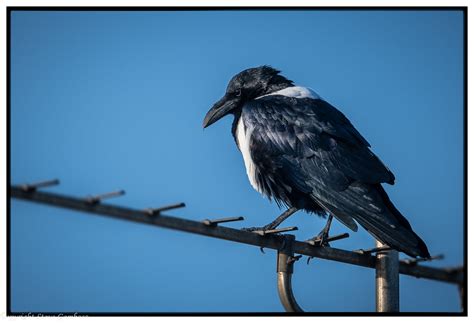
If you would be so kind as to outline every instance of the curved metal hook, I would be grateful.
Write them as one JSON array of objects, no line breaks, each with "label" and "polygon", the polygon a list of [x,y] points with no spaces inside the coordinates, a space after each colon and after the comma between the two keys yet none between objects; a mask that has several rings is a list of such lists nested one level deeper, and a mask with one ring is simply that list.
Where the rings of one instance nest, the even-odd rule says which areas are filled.
[{"label": "curved metal hook", "polygon": [[293,246],[293,242],[295,239],[295,235],[283,235],[284,242],[282,248],[278,250],[277,257],[277,284],[279,297],[281,302],[283,306],[287,312],[304,312],[298,304],[295,299],[292,289],[292,285],[291,280],[293,272],[293,263],[298,259],[294,257]]}]

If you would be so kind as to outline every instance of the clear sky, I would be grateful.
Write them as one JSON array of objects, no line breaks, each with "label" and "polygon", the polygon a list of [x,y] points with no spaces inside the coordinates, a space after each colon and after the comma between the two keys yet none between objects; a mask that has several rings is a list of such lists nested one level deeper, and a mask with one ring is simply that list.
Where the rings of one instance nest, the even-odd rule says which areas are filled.
[{"label": "clear sky", "polygon": [[[62,185],[48,190],[79,197],[124,188],[128,194],[112,202],[134,208],[154,207],[184,201],[188,207],[167,213],[194,220],[243,215],[247,220],[229,225],[236,228],[267,224],[281,212],[276,205],[261,197],[249,184],[242,158],[230,134],[231,116],[203,131],[201,124],[206,111],[222,95],[231,76],[244,69],[269,63],[298,84],[310,87],[343,112],[371,144],[374,151],[396,175],[396,186],[385,186],[392,200],[427,244],[432,254],[445,253],[445,258],[432,266],[461,266],[463,259],[463,127],[463,25],[461,12],[423,11],[217,11],[209,12],[13,12],[11,23],[11,181],[15,184],[59,177]],[[283,311],[276,290],[275,251],[261,254],[258,248],[225,241],[14,200],[11,204],[11,298],[13,311],[43,311],[238,312]],[[294,290],[298,302],[307,311],[373,311],[375,297],[374,270],[314,258],[308,267],[305,260],[295,263]],[[459,311],[458,291],[455,285],[400,276],[401,311]],[[300,211],[283,225],[298,225],[297,240],[304,240],[319,232],[325,221]],[[331,244],[336,247],[350,250],[373,247],[374,239],[362,229],[348,239]],[[331,229],[334,234],[348,231],[338,223]]]}]

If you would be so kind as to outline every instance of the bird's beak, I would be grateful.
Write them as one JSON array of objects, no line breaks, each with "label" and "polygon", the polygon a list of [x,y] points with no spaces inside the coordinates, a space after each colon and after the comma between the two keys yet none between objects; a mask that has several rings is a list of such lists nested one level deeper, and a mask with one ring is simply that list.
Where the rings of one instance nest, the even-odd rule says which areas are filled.
[{"label": "bird's beak", "polygon": [[232,99],[225,96],[214,104],[212,108],[208,111],[203,121],[203,129],[211,125],[226,115],[232,110],[236,108],[238,104],[238,99]]}]

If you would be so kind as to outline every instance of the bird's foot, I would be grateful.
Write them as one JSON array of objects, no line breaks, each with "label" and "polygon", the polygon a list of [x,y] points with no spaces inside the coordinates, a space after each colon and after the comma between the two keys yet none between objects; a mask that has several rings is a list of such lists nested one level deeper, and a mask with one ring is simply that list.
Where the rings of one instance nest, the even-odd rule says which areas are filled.
[{"label": "bird's foot", "polygon": [[275,228],[269,225],[266,225],[262,227],[246,227],[241,229],[241,230],[250,232],[261,231],[263,232],[274,229]]},{"label": "bird's foot", "polygon": [[[299,210],[295,207],[291,207],[288,209],[280,215],[274,220],[270,223],[262,227],[256,227],[242,228],[241,230],[253,232],[265,233],[265,231],[272,231],[274,230],[279,232],[269,232],[272,233],[280,233],[279,229],[275,230],[283,221],[293,214]],[[293,229],[286,228],[289,230],[283,229],[282,228],[282,232],[296,230],[296,227],[290,227]]]},{"label": "bird's foot", "polygon": [[270,234],[279,235],[284,232],[286,232],[298,230],[298,227],[292,226],[293,227],[278,228],[274,229],[275,225],[270,225],[269,227],[268,225],[260,228],[251,227],[253,228],[243,228],[242,230],[248,231],[259,234],[259,235],[264,236]]},{"label": "bird's foot", "polygon": [[329,234],[328,233],[326,230],[323,230],[316,236],[305,241],[313,245],[318,246],[326,247],[330,247],[328,239]]},{"label": "bird's foot", "polygon": [[[259,227],[249,227],[241,228],[241,230],[249,232],[264,232],[273,228],[269,225],[265,225],[267,226]],[[260,247],[259,250],[260,248],[261,253],[265,254],[264,249],[264,247]]]},{"label": "bird's foot", "polygon": [[[323,230],[316,236],[312,238],[307,240],[306,242],[311,244],[315,246],[328,247],[330,246],[328,241],[328,232],[325,232],[325,230]],[[309,256],[308,255],[307,261],[308,266],[310,262],[314,257],[310,256]]]},{"label": "bird's foot", "polygon": [[[328,241],[328,231],[323,229],[318,235],[306,241],[307,242],[315,246],[325,247],[329,247],[330,246]],[[315,257],[309,256],[308,255],[307,261],[307,265],[309,265],[310,261]]]}]

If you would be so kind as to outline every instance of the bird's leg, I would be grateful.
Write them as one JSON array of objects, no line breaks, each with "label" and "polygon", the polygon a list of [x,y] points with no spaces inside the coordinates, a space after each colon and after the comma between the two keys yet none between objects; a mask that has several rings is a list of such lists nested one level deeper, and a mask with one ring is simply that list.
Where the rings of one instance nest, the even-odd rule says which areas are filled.
[{"label": "bird's leg", "polygon": [[[329,243],[326,241],[329,235],[329,232],[333,217],[330,213],[328,219],[325,226],[324,227],[318,235],[308,240],[309,241],[319,241],[319,245],[322,246],[329,246]],[[309,264],[310,260],[314,257],[308,256],[307,260],[307,264]]]},{"label": "bird's leg", "polygon": [[328,219],[325,226],[324,227],[318,235],[308,240],[311,241],[319,241],[320,246],[329,246],[329,243],[326,241],[329,235],[329,233],[330,227],[332,223],[333,217],[331,214],[329,214]]},{"label": "bird's leg", "polygon": [[299,210],[299,209],[295,207],[291,207],[288,209],[280,215],[274,220],[270,223],[262,227],[258,227],[242,228],[242,230],[249,231],[264,231],[271,230],[275,229],[279,225],[286,219]]}]

